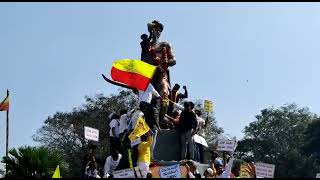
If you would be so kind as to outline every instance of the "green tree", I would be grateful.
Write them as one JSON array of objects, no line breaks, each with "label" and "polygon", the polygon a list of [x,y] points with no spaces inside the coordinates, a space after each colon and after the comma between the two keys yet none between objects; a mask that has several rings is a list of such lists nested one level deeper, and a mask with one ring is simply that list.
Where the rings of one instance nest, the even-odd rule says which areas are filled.
[{"label": "green tree", "polygon": [[305,141],[305,135],[304,133],[310,122],[315,119],[315,115],[310,112],[308,108],[299,108],[294,104],[288,104],[277,109],[273,108],[262,109],[261,114],[255,116],[257,120],[246,126],[244,131],[245,135],[244,139],[239,142],[236,154],[239,158],[245,159],[247,161],[262,162],[276,164],[275,177],[313,177],[315,176],[312,165],[315,163],[313,158],[302,154],[301,149],[304,145]]},{"label": "green tree", "polygon": [[316,155],[320,155],[320,118],[318,118],[315,116],[316,119],[309,124],[308,124],[307,128],[304,133],[305,135],[305,143],[303,147],[303,150],[305,154],[309,155],[313,154]]},{"label": "green tree", "polygon": [[88,141],[84,137],[84,126],[88,126],[99,130],[99,142],[97,143],[97,154],[96,158],[98,165],[102,171],[106,156],[109,155],[109,127],[110,119],[108,119],[108,115],[113,112],[119,112],[121,108],[126,108],[130,111],[136,103],[137,97],[129,90],[123,90],[116,94],[112,94],[106,97],[102,94],[98,94],[93,97],[85,96],[86,102],[81,108],[75,108],[70,112],[58,112],[51,117],[48,117],[45,121],[44,125],[38,130],[36,135],[33,136],[33,139],[52,150],[59,151],[63,156],[64,162],[66,162],[66,168],[65,177],[81,177],[81,168],[82,166],[81,161],[87,150]]},{"label": "green tree", "polygon": [[62,158],[59,153],[50,151],[46,148],[42,147],[34,147],[26,146],[24,147],[19,147],[17,151],[17,149],[10,149],[8,157],[4,156],[2,162],[7,164],[8,175],[7,173],[6,177],[25,177],[50,178],[53,174],[57,165],[59,165],[63,172]]}]

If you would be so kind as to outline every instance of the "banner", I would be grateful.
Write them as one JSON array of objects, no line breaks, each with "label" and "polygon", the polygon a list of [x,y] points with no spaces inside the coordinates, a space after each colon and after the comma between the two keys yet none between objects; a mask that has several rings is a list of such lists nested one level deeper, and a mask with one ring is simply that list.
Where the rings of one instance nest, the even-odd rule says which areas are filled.
[{"label": "banner", "polygon": [[[160,168],[161,170],[162,166],[153,166],[155,167],[150,167],[151,175],[152,173],[152,178],[160,178]],[[181,178],[187,178],[188,176],[188,172],[186,167],[184,166],[180,166],[180,170]]]},{"label": "banner", "polygon": [[114,171],[113,174],[114,178],[135,178],[134,173],[132,169],[124,169],[122,170]]},{"label": "banner", "polygon": [[195,142],[202,145],[206,147],[208,147],[208,145],[205,139],[197,134],[195,134],[194,137],[193,136]]},{"label": "banner", "polygon": [[235,148],[235,141],[233,140],[228,140],[220,139],[218,142],[217,152],[218,151],[228,151],[233,152]]},{"label": "banner", "polygon": [[209,113],[213,111],[213,105],[212,101],[206,100],[204,102],[204,108],[205,112],[208,112]]},{"label": "banner", "polygon": [[84,126],[84,130],[85,138],[89,140],[98,141],[99,137],[99,131],[100,130],[96,129],[90,127]]},{"label": "banner", "polygon": [[260,163],[255,163],[256,171],[256,176],[259,177],[268,178],[272,178],[274,177],[275,165],[271,164],[263,163],[258,162]]},{"label": "banner", "polygon": [[160,177],[161,178],[181,178],[180,165],[178,164],[175,165],[163,167],[161,167],[159,171]]}]

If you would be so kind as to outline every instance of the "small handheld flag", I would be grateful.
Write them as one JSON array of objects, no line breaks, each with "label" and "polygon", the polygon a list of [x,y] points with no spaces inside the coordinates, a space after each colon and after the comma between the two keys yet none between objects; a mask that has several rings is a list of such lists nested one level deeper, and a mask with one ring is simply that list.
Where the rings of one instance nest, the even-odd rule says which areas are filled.
[{"label": "small handheld flag", "polygon": [[59,165],[58,164],[52,177],[53,178],[61,178],[60,175]]}]

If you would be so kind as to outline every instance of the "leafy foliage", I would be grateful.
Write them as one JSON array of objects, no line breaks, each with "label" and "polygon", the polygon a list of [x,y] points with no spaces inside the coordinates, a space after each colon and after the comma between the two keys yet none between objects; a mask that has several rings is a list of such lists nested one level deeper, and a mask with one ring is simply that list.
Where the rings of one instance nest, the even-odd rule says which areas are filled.
[{"label": "leafy foliage", "polygon": [[290,105],[283,106],[278,109],[273,108],[263,109],[260,114],[256,116],[256,120],[245,127],[245,138],[239,142],[237,150],[237,156],[248,161],[271,163],[276,165],[275,177],[315,177],[315,171],[316,159],[313,157],[303,155],[302,148],[307,140],[306,133],[308,125],[315,119],[315,115],[310,112],[308,108],[299,108],[294,104],[288,104]]},{"label": "leafy foliage", "polygon": [[99,129],[99,140],[96,159],[97,159],[98,167],[102,167],[105,161],[105,157],[109,154],[109,125],[110,119],[108,119],[108,115],[113,112],[119,112],[121,108],[132,109],[136,102],[135,94],[130,91],[122,90],[116,95],[111,95],[105,98],[102,94],[98,94],[94,97],[90,97],[86,96],[86,103],[80,108],[74,108],[73,111],[64,113],[58,112],[51,117],[48,117],[44,124],[33,137],[35,141],[39,142],[50,149],[62,152],[64,161],[67,162],[66,177],[80,177],[81,173],[81,159],[86,153],[88,142],[84,137],[84,126],[88,126],[94,128]]},{"label": "leafy foliage", "polygon": [[34,177],[41,178],[51,178],[54,172],[57,165],[59,165],[63,172],[62,158],[59,153],[50,151],[46,148],[42,147],[34,147],[26,146],[24,147],[19,147],[17,151],[17,149],[11,149],[9,152],[9,157],[3,157],[2,163],[7,163],[8,175],[7,173],[6,177],[29,177],[36,178]]}]

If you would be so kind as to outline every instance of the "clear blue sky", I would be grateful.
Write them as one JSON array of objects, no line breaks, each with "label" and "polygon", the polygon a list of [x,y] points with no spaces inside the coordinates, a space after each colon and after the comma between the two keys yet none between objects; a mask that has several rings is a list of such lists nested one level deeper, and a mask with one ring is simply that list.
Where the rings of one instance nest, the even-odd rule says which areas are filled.
[{"label": "clear blue sky", "polygon": [[[0,98],[4,97],[8,87],[11,91],[10,108],[10,148],[22,145],[35,145],[31,137],[42,126],[45,119],[58,111],[68,111],[84,103],[84,96],[99,93],[109,94],[117,92],[117,87],[105,84],[100,74],[109,72],[113,60],[124,58],[140,58],[140,35],[147,32],[147,23],[155,19],[161,20],[165,26],[161,39],[172,43],[178,63],[171,69],[172,83],[179,83],[188,87],[191,99],[212,99],[215,103],[215,112],[218,123],[227,133],[241,138],[243,128],[251,122],[261,109],[272,106],[278,107],[286,103],[294,102],[301,106],[306,106],[316,113],[320,113],[320,104],[318,98],[320,90],[319,80],[320,54],[319,48],[320,36],[320,3],[314,3],[0,3],[0,10]],[[5,155],[5,114],[3,111],[0,115],[0,154]]]}]

